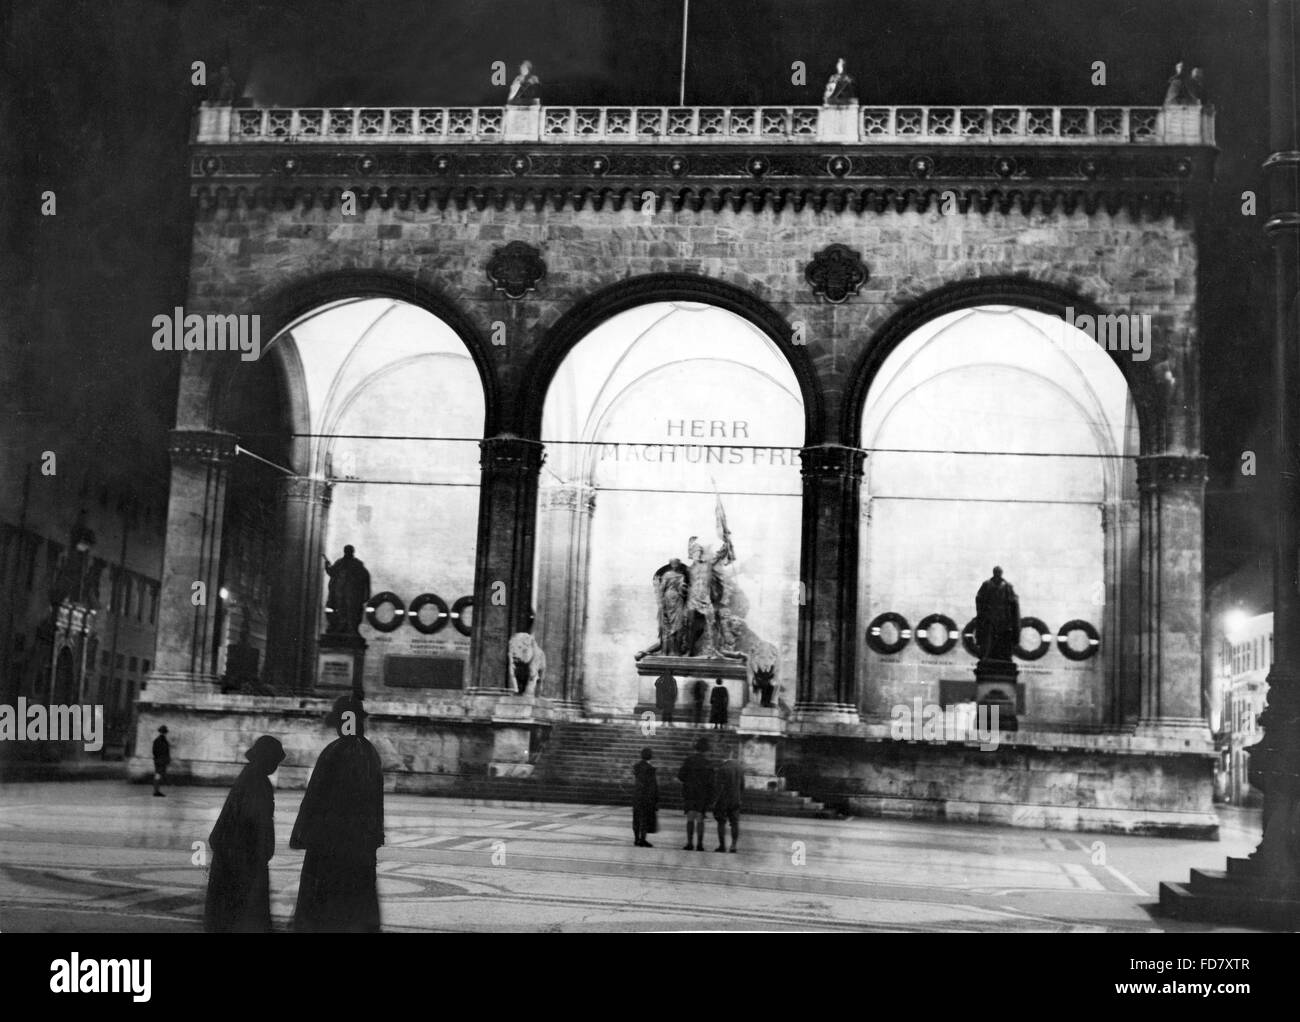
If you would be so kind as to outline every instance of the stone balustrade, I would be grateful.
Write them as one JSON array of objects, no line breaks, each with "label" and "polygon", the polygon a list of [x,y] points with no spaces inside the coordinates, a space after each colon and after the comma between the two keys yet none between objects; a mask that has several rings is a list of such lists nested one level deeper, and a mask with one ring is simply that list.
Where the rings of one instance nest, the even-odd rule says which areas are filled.
[{"label": "stone balustrade", "polygon": [[659,144],[823,143],[960,145],[991,144],[1214,145],[1214,108],[1186,106],[752,106],[740,107],[610,106],[279,108],[235,107],[205,103],[198,112],[195,140],[200,143],[365,142],[454,144],[503,142]]}]

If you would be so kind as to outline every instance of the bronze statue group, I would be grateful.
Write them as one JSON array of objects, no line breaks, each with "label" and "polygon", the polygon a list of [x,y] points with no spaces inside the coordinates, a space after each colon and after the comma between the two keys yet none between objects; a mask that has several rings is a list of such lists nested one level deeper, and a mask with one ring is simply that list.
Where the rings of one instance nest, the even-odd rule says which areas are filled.
[{"label": "bronze statue group", "polygon": [[[377,932],[381,926],[376,881],[376,851],[384,842],[382,766],[379,755],[363,734],[364,710],[359,700],[346,696],[338,698],[326,720],[339,736],[323,750],[312,772],[289,842],[292,849],[305,851],[292,927],[295,932]],[[204,921],[207,932],[271,932],[269,862],[275,850],[273,789],[269,779],[286,756],[279,740],[263,734],[244,755],[248,762],[232,787],[209,839],[211,860]]]}]

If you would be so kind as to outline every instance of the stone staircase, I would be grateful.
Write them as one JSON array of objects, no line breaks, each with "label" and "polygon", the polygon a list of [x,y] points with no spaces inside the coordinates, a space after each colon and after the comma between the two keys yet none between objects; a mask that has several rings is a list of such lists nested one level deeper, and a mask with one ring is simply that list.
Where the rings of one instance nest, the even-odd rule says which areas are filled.
[{"label": "stone staircase", "polygon": [[1186,920],[1250,926],[1273,930],[1300,930],[1300,899],[1271,896],[1261,888],[1258,866],[1250,859],[1229,857],[1226,871],[1191,869],[1188,884],[1161,882],[1159,891],[1161,915]]},{"label": "stone staircase", "polygon": [[[739,754],[740,739],[734,732],[710,730],[688,725],[659,725],[652,736],[646,736],[635,722],[570,722],[555,725],[537,762],[532,779],[479,778],[465,784],[457,794],[493,799],[630,806],[633,787],[632,769],[644,747],[653,749],[652,763],[658,770],[661,812],[682,810],[681,789],[676,774],[683,760],[690,754],[701,736],[710,742],[709,758],[717,764],[733,749]],[[741,811],[746,814],[806,817],[829,817],[834,815],[812,799],[784,790],[746,790]]]}]

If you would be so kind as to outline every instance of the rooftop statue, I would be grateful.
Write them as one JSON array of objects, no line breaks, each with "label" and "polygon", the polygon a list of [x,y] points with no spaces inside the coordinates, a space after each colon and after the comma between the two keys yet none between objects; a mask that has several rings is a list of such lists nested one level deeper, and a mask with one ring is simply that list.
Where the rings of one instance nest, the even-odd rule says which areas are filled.
[{"label": "rooftop statue", "polygon": [[823,105],[836,106],[846,106],[857,101],[856,85],[853,78],[845,72],[846,63],[843,57],[837,59],[835,73],[830,76],[825,87],[823,98]]},{"label": "rooftop statue", "polygon": [[540,105],[540,82],[538,78],[533,72],[533,66],[530,61],[526,60],[520,64],[519,73],[512,83],[507,98],[507,105]]},{"label": "rooftop statue", "polygon": [[1196,99],[1192,94],[1189,83],[1184,71],[1184,65],[1182,61],[1178,61],[1175,66],[1175,73],[1168,81],[1163,104],[1167,106],[1174,105],[1189,105],[1195,103]]}]

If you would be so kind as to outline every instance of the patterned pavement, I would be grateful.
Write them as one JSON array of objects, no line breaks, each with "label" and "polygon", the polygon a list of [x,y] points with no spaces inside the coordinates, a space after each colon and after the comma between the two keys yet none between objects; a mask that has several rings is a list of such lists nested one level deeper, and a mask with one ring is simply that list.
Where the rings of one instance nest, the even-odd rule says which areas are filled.
[{"label": "patterned pavement", "polygon": [[[1184,880],[1190,866],[1222,868],[1225,856],[1246,854],[1258,840],[1257,817],[1225,815],[1220,842],[1037,831],[915,821],[743,818],[739,853],[718,855],[712,826],[704,852],[685,852],[682,814],[662,812],[654,849],[633,848],[628,808],[479,802],[387,794],[387,845],[379,854],[379,883],[385,931],[581,931],[718,930],[1134,932],[1205,930],[1205,925],[1172,922],[1150,915],[1160,880]],[[167,799],[153,799],[149,787],[101,781],[6,785],[0,791],[0,932],[194,931],[200,929],[206,876],[193,843],[206,840],[225,796],[224,788],[171,788]],[[277,852],[271,863],[272,909],[278,928],[288,925],[303,856],[286,848],[301,792],[282,791],[276,798]]]}]

